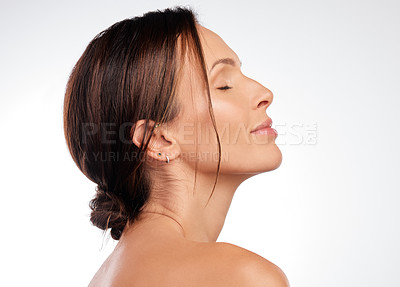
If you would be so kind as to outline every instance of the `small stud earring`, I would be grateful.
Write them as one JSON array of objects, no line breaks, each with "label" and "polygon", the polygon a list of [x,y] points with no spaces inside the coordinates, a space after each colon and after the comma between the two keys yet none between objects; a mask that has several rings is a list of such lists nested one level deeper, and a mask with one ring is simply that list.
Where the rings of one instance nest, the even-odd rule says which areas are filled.
[{"label": "small stud earring", "polygon": [[158,156],[161,156],[161,153],[158,153]]},{"label": "small stud earring", "polygon": [[160,123],[156,123],[155,125],[155,129],[156,128],[160,126]]}]

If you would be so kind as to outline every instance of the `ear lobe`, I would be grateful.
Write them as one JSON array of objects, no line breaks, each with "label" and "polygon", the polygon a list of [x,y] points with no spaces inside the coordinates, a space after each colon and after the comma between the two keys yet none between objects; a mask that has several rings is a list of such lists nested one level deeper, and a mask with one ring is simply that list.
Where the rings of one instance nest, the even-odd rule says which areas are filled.
[{"label": "ear lobe", "polygon": [[168,134],[166,130],[157,128],[154,132],[153,136],[150,140],[149,145],[146,151],[147,154],[154,159],[165,161],[167,156],[170,160],[177,158],[180,154],[180,150],[179,146],[176,141],[172,136]]},{"label": "ear lobe", "polygon": [[[167,129],[164,129],[162,125],[154,129],[153,133],[146,151],[147,154],[154,159],[165,161],[166,155],[171,160],[179,156],[180,152],[180,148],[176,140],[169,134]],[[140,120],[136,122],[134,133],[132,137],[132,142],[139,148],[144,136],[145,124],[145,120]],[[149,132],[155,123],[154,121],[150,121],[147,134],[145,140],[148,140]]]}]

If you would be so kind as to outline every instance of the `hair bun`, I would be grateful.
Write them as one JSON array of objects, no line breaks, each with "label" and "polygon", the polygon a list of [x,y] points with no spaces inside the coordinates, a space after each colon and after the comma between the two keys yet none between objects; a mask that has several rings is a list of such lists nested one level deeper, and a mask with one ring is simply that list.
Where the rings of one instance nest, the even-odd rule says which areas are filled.
[{"label": "hair bun", "polygon": [[114,193],[108,191],[102,186],[98,185],[96,189],[96,193],[95,197],[91,200],[89,205],[92,211],[91,213],[90,220],[92,224],[101,229],[104,230],[111,228],[111,235],[113,239],[117,240],[119,239],[126,224],[128,219],[126,212],[125,206],[122,199]]}]

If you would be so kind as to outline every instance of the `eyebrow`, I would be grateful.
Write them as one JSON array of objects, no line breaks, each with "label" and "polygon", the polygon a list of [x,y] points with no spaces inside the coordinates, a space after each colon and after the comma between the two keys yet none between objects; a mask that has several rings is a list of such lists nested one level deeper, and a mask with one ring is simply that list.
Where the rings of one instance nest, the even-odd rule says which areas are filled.
[{"label": "eyebrow", "polygon": [[[210,74],[212,70],[213,70],[216,65],[221,64],[226,64],[234,66],[236,66],[236,61],[235,61],[231,58],[221,58],[223,59],[219,59],[214,62],[209,72]],[[239,59],[240,63],[240,66],[242,66],[242,63]]]}]

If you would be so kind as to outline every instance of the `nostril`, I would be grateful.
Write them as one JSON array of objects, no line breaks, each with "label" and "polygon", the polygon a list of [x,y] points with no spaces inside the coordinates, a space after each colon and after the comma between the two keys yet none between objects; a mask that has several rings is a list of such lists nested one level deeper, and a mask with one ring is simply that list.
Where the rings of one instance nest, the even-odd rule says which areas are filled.
[{"label": "nostril", "polygon": [[264,106],[268,104],[269,102],[265,100],[263,101],[262,101],[258,104],[257,108],[263,107]]}]

